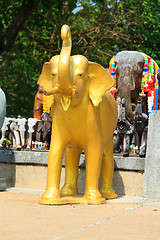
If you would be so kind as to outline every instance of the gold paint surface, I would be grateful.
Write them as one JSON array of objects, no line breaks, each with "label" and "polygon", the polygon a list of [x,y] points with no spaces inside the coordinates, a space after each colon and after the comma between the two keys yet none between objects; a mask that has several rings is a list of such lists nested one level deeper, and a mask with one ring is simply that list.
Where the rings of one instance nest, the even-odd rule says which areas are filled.
[{"label": "gold paint surface", "polygon": [[[112,185],[112,181],[114,168],[113,155],[113,135],[117,122],[118,115],[116,103],[113,96],[107,91],[115,84],[111,77],[103,67],[96,63],[89,62],[86,57],[80,55],[70,56],[71,48],[71,34],[68,25],[62,26],[62,36],[63,44],[60,56],[53,56],[49,63],[45,63],[41,74],[37,83],[43,88],[46,95],[46,102],[52,106],[52,129],[51,142],[48,159],[47,188],[40,201],[41,204],[63,204],[74,203],[101,204],[105,203],[105,198],[117,198]],[[86,175],[85,192],[83,197],[72,197],[78,193],[77,186],[79,159],[82,149],[85,153],[86,167]],[[61,194],[66,197],[60,197],[60,189],[59,190],[61,172],[62,160],[65,153],[65,184],[61,190]],[[99,192],[98,185],[99,177],[101,174],[101,186]]]}]

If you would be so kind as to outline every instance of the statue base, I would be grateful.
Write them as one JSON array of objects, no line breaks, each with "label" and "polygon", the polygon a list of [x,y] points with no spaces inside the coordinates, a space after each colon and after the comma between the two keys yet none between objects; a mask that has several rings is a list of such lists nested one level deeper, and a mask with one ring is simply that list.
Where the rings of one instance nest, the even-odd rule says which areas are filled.
[{"label": "statue base", "polygon": [[101,197],[97,199],[90,199],[80,194],[79,195],[73,196],[63,196],[59,198],[53,199],[43,199],[43,196],[41,199],[39,203],[43,205],[57,205],[74,204],[97,204],[95,205],[100,204],[106,204],[106,200],[102,197]]}]

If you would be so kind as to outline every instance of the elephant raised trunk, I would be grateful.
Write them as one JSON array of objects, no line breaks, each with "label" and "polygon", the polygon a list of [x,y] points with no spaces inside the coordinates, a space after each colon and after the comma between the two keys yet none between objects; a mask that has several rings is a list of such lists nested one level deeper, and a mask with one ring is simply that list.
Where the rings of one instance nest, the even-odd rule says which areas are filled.
[{"label": "elephant raised trunk", "polygon": [[125,98],[125,106],[126,116],[130,119],[128,120],[132,120],[133,122],[134,116],[134,112],[132,108],[131,95],[131,94],[127,87],[125,85],[122,90],[121,88],[119,91],[119,97],[122,98],[120,99]]},{"label": "elephant raised trunk", "polygon": [[72,87],[70,79],[70,62],[71,44],[72,46],[71,38],[71,34],[69,26],[65,25],[64,24],[61,30],[61,37],[63,41],[62,48],[59,59],[58,72],[58,77],[59,87],[62,93],[68,95],[70,95]]},{"label": "elephant raised trunk", "polygon": [[79,94],[79,93],[76,87],[73,87],[71,83],[70,72],[70,57],[72,44],[71,37],[71,33],[70,29],[68,25],[63,25],[61,29],[61,37],[63,41],[62,48],[61,52],[60,52],[58,68],[58,84],[54,87],[44,92],[47,96],[58,93],[61,93],[62,95],[62,102],[63,106],[66,105],[65,110],[67,110],[69,106],[71,101],[70,100],[71,97],[76,96],[76,98]]},{"label": "elephant raised trunk", "polygon": [[132,109],[132,105],[133,106],[131,102],[131,98],[130,100],[131,97],[130,96],[125,99],[126,101],[126,115],[128,116],[129,120],[132,120],[133,122],[134,117],[134,113]]},{"label": "elephant raised trunk", "polygon": [[132,100],[131,94],[135,89],[135,79],[133,75],[132,77],[131,71],[132,69],[131,64],[122,64],[122,67],[123,71],[119,73],[118,87],[119,91],[119,97],[122,98],[120,99],[125,98],[126,103],[125,106],[126,110],[126,114],[129,119],[133,121],[134,117],[133,105]]}]

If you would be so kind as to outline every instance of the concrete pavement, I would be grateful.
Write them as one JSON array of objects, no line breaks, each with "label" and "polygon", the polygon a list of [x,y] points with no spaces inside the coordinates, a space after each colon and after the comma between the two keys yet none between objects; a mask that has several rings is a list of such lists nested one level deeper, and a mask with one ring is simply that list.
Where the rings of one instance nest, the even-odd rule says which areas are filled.
[{"label": "concrete pavement", "polygon": [[95,240],[99,239],[118,240],[160,240],[160,200],[149,200],[135,196],[121,196],[117,199],[113,200],[108,200],[106,204],[98,205],[82,205],[78,204],[55,206],[38,205],[43,190],[13,188],[9,188],[6,192],[0,192],[0,240],[53,240],[57,239],[68,240]]}]

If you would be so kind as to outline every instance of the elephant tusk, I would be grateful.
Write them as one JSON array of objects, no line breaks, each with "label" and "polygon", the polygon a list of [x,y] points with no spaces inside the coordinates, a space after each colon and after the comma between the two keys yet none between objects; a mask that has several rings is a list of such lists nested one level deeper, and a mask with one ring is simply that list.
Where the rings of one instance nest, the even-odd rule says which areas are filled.
[{"label": "elephant tusk", "polygon": [[[43,93],[47,96],[49,96],[53,94],[65,92],[63,91],[62,91],[58,88],[60,87],[55,87],[51,89],[47,91],[48,90],[44,90]],[[76,97],[76,99],[79,95],[79,91],[75,88],[71,88],[73,89],[69,90],[68,94],[65,95],[70,95],[72,97]]]},{"label": "elephant tusk", "polygon": [[72,98],[73,97],[77,97],[75,98],[79,97],[79,93],[77,89],[76,88],[72,88],[71,93]]},{"label": "elephant tusk", "polygon": [[55,87],[47,91],[45,90],[42,92],[47,96],[51,96],[49,95],[55,94],[60,92],[58,87]]}]

